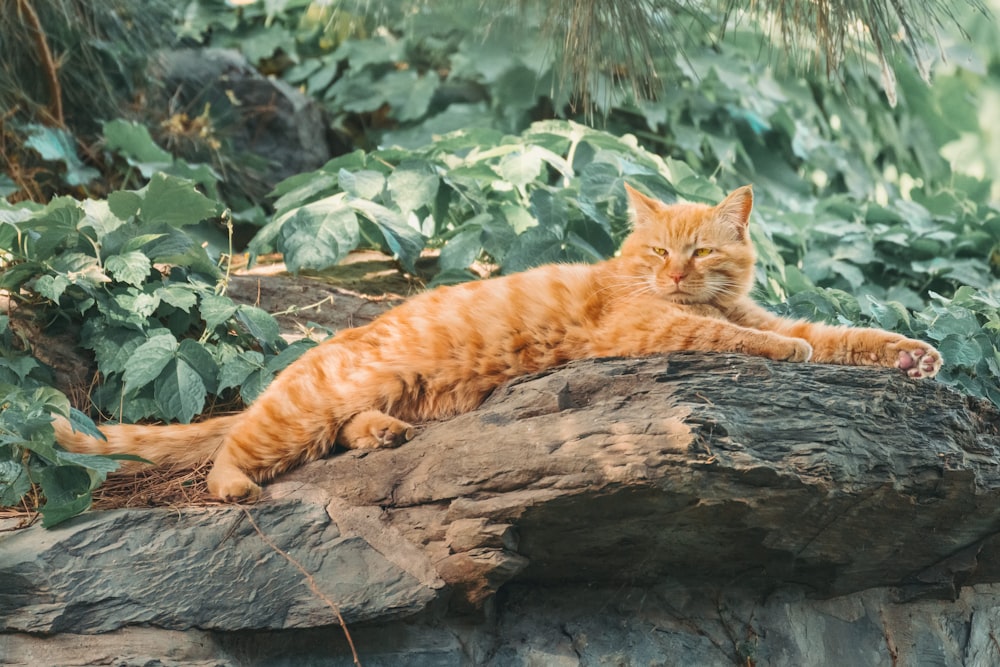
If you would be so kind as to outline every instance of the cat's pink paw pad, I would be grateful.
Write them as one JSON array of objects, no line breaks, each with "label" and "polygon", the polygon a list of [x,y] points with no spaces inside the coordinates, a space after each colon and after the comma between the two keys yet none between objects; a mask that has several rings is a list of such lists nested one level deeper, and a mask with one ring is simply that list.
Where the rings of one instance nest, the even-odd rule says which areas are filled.
[{"label": "cat's pink paw pad", "polygon": [[943,363],[940,353],[930,345],[920,345],[905,349],[899,349],[896,367],[906,372],[909,377],[920,379],[934,377],[940,369]]}]

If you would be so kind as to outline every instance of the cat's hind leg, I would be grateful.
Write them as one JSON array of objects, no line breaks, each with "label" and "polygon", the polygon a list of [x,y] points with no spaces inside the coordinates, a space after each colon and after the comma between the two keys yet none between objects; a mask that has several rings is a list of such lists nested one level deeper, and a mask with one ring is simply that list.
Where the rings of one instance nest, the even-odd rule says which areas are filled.
[{"label": "cat's hind leg", "polygon": [[336,443],[341,446],[352,449],[390,448],[398,446],[411,439],[415,433],[414,426],[376,410],[366,410],[351,417],[340,429],[336,438]]}]

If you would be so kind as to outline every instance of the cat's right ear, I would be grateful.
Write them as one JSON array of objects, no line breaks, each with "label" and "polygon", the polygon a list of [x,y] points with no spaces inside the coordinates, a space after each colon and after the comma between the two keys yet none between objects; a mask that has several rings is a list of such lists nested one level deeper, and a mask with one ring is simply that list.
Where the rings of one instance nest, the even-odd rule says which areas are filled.
[{"label": "cat's right ear", "polygon": [[647,196],[632,187],[627,183],[623,184],[628,197],[630,218],[634,226],[651,219],[655,219],[655,214],[661,206],[660,202]]}]

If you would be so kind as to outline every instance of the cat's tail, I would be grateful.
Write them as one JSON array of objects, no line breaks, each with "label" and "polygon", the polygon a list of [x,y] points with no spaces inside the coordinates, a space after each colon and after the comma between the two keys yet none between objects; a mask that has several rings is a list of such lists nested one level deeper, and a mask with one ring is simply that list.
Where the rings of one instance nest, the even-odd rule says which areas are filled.
[{"label": "cat's tail", "polygon": [[61,416],[56,415],[53,422],[57,443],[70,452],[97,454],[133,454],[154,463],[187,467],[197,466],[212,458],[226,435],[240,417],[239,413],[212,418],[198,423],[161,425],[135,425],[123,424],[107,425],[99,428],[107,440],[103,440],[74,430],[68,420]]}]

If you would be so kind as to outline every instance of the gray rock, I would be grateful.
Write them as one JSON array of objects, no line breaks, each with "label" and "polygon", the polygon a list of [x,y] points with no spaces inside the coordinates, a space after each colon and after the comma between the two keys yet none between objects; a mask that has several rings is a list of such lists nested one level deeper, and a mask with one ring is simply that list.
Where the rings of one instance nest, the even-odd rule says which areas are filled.
[{"label": "gray rock", "polygon": [[[93,513],[49,532],[37,527],[0,538],[0,645],[7,648],[6,664],[63,663],[69,634],[102,632],[106,641],[85,640],[93,663],[140,664],[310,665],[353,664],[350,649],[325,597],[339,605],[364,665],[820,664],[989,665],[1000,661],[1000,549],[1000,412],[936,383],[911,381],[894,371],[778,363],[732,355],[673,354],[668,357],[580,362],[504,386],[476,412],[425,426],[415,440],[396,450],[349,452],[300,468],[268,487],[265,500],[252,510],[263,533],[304,566],[315,585],[256,534],[240,508]],[[169,632],[179,646],[174,653],[142,649],[146,632]]]},{"label": "gray rock", "polygon": [[[0,582],[0,629],[50,633],[100,633],[136,624],[175,630],[190,629],[234,630],[309,627],[338,623],[336,613],[322,596],[329,596],[347,621],[414,615],[437,596],[434,590],[383,558],[363,540],[342,534],[321,506],[292,501],[265,505],[245,511],[237,508],[99,512],[79,517],[50,530],[29,529],[6,536],[0,542]],[[308,572],[308,578],[297,568],[296,562]]]}]

